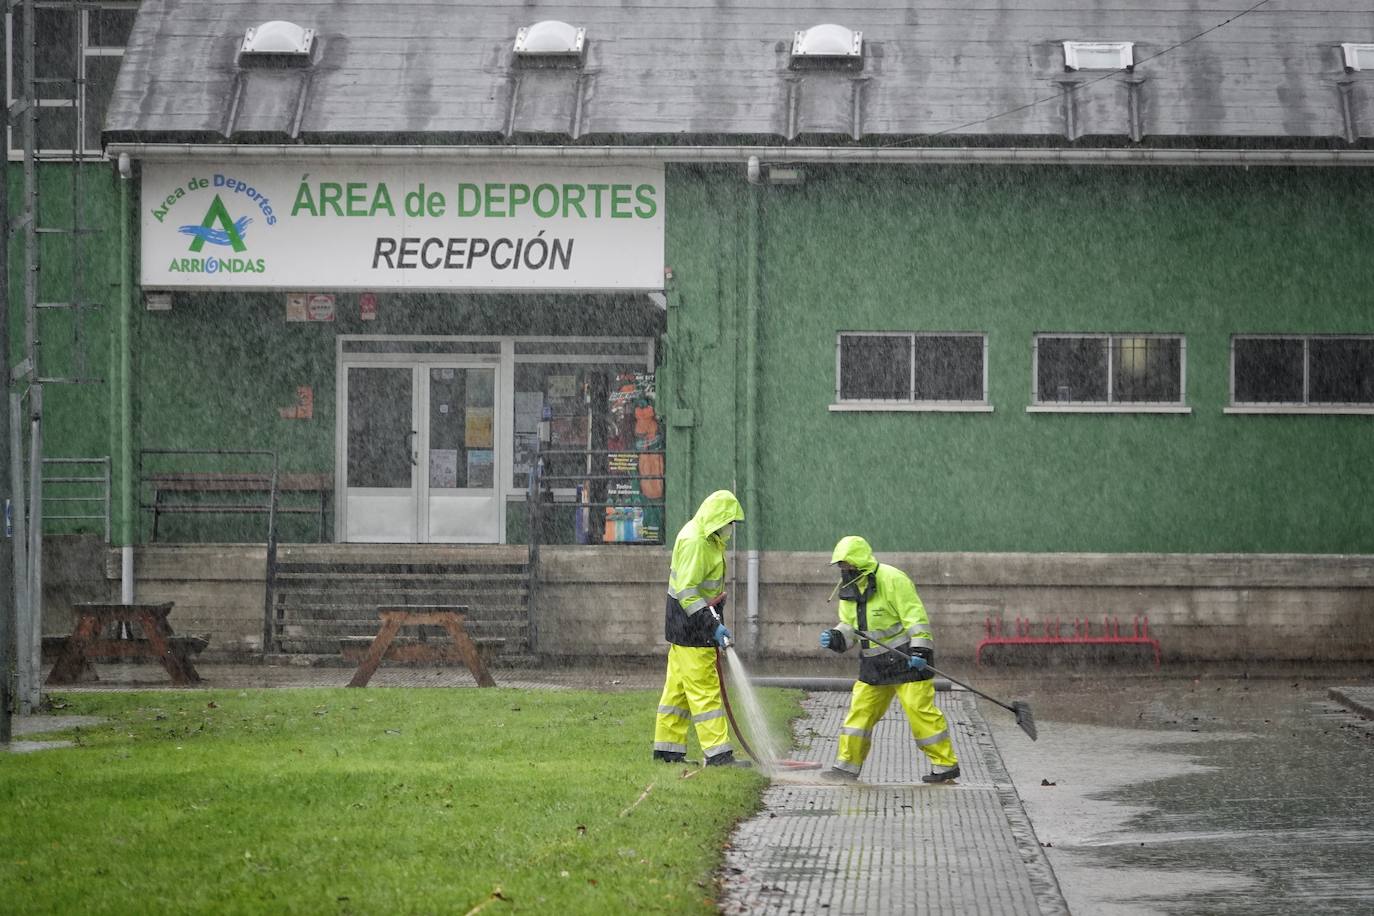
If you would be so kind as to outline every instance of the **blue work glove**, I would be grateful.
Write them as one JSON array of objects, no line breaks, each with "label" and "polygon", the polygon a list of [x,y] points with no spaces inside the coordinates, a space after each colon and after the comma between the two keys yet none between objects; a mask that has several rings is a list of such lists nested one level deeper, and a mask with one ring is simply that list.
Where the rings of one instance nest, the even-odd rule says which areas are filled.
[{"label": "blue work glove", "polygon": [[822,631],[819,638],[819,643],[822,648],[827,648],[838,653],[844,652],[846,648],[846,641],[843,634],[838,630],[833,628]]},{"label": "blue work glove", "polygon": [[727,648],[730,644],[732,640],[732,635],[730,630],[722,624],[718,624],[714,632],[714,639],[718,646],[722,648]]},{"label": "blue work glove", "polygon": [[927,660],[918,655],[912,655],[908,660],[908,666],[910,670],[920,671],[927,666]]}]

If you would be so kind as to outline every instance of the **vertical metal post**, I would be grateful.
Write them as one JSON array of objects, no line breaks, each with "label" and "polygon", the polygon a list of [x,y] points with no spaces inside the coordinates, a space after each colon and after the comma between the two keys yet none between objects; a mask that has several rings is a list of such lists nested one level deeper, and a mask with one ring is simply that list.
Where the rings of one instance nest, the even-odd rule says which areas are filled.
[{"label": "vertical metal post", "polygon": [[20,693],[21,709],[28,714],[36,712],[41,704],[41,667],[42,599],[42,479],[43,435],[42,430],[43,386],[35,382],[30,391],[30,481],[28,581],[29,593],[28,607],[29,619],[28,640],[19,644],[18,651],[28,655],[27,669],[30,674],[27,685],[21,683]]},{"label": "vertical metal post", "polygon": [[23,465],[23,397],[18,391],[11,391],[9,399],[9,442],[14,443],[11,454],[10,471],[13,497],[12,506],[12,521],[13,527],[12,550],[14,572],[12,587],[14,609],[14,656],[17,688],[16,697],[22,710],[25,685],[34,678],[28,670],[30,656],[22,649],[27,643],[31,615],[29,611],[29,591],[25,488]]},{"label": "vertical metal post", "polygon": [[277,571],[277,543],[276,520],[278,477],[278,458],[273,451],[268,507],[268,525],[266,549],[265,590],[263,627],[262,634],[262,652],[264,656],[277,651],[275,627],[275,579]]},{"label": "vertical metal post", "polygon": [[[37,332],[39,251],[37,162],[36,3],[26,0],[21,5],[23,22],[21,39],[23,50],[23,131],[24,154],[23,181],[24,270],[23,287],[25,311],[24,367],[29,385],[29,412],[24,413],[22,400],[13,406],[15,417],[20,419],[13,441],[18,455],[22,456],[22,420],[31,418],[31,433],[37,434],[41,415],[40,368]],[[16,655],[19,680],[18,696],[21,713],[35,712],[41,697],[38,664],[42,638],[36,623],[41,612],[41,577],[36,571],[41,558],[41,439],[31,442],[28,502],[32,512],[26,530],[17,525],[24,501],[23,457],[16,458],[15,489],[16,545],[20,540],[19,531],[24,529],[27,542],[23,554],[16,548],[16,588],[23,593],[22,603],[17,598]]]},{"label": "vertical metal post", "polygon": [[[0,745],[9,744],[12,735],[14,634],[14,594],[2,584],[15,581],[14,557],[3,540],[14,536],[9,512],[14,494],[8,474],[13,438],[8,432],[0,437],[0,509],[6,513],[0,524],[10,526],[0,534]],[[9,274],[8,149],[0,158],[0,383],[7,394],[10,389]],[[10,398],[3,400],[8,407]]]}]

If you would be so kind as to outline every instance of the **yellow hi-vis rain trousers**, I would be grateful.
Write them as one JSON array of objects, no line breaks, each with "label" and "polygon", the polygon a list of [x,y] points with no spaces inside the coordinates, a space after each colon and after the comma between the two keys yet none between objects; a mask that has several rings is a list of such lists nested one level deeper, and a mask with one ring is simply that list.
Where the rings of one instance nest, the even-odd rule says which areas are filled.
[{"label": "yellow hi-vis rain trousers", "polygon": [[948,770],[957,764],[945,717],[934,703],[934,680],[929,679],[895,685],[875,686],[857,680],[853,687],[850,708],[841,730],[835,768],[857,775],[871,750],[873,729],[886,712],[895,694],[901,702],[917,745],[925,754],[936,771]]},{"label": "yellow hi-vis rain trousers", "polygon": [[654,750],[686,754],[689,722],[695,726],[699,742],[707,759],[731,751],[718,673],[715,666],[716,648],[670,645],[665,683],[656,718]]}]

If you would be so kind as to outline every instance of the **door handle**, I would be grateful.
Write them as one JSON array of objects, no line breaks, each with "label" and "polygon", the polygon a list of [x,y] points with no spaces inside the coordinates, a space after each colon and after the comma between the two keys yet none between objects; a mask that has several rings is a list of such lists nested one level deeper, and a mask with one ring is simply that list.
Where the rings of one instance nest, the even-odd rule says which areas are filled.
[{"label": "door handle", "polygon": [[418,462],[413,445],[413,439],[417,434],[417,430],[412,430],[407,434],[406,441],[406,447],[412,466],[417,466]]}]

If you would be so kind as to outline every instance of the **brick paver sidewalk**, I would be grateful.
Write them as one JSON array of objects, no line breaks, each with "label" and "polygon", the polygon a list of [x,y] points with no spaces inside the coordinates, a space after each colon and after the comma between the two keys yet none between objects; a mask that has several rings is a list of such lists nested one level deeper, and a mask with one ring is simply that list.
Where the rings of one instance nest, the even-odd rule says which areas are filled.
[{"label": "brick paver sidewalk", "polygon": [[[738,827],[727,852],[722,910],[728,914],[998,914],[1068,914],[1067,906],[971,694],[940,693],[937,702],[949,720],[962,774],[956,785],[926,786],[918,780],[929,768],[914,744],[899,706],[896,702],[876,728],[874,748],[857,785],[822,784],[817,770],[781,777],[764,794],[765,811]],[[814,693],[804,703],[809,716],[797,724],[802,746],[791,756],[830,765],[849,698],[848,693]]]}]

